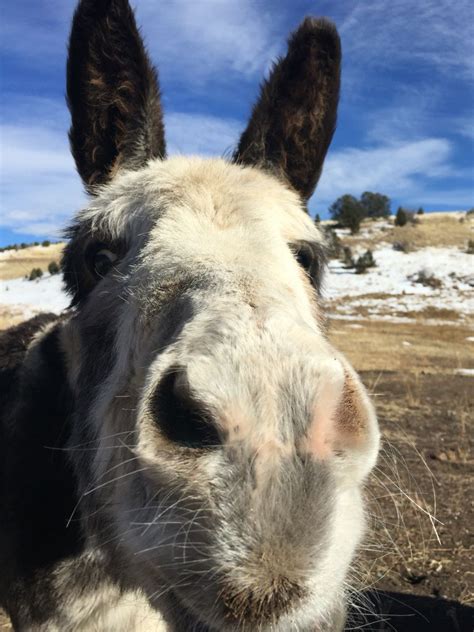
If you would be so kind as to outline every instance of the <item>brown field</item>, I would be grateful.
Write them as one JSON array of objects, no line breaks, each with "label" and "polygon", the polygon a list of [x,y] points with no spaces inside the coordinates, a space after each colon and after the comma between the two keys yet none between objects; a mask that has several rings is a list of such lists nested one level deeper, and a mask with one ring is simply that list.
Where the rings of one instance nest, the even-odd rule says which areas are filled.
[{"label": "brown field", "polygon": [[[453,599],[464,604],[474,605],[474,545],[471,528],[474,523],[473,398],[473,377],[462,373],[462,369],[474,369],[474,342],[467,340],[474,336],[473,328],[454,311],[429,309],[429,313],[403,314],[412,318],[409,322],[397,323],[372,320],[361,310],[359,320],[331,320],[329,329],[331,341],[349,357],[375,400],[383,437],[383,447],[377,467],[368,484],[370,528],[353,580],[355,586]],[[408,240],[413,248],[428,246],[452,246],[464,249],[468,239],[473,237],[474,222],[457,215],[422,215],[420,226],[412,227],[378,229],[368,236],[346,237],[344,242],[373,248],[376,243]],[[32,267],[46,267],[51,260],[58,260],[61,245],[18,252],[20,259],[0,260],[0,278],[12,278],[30,271]],[[4,311],[0,329],[21,318],[21,314],[10,314]],[[0,615],[0,629],[9,630],[9,623]]]},{"label": "brown field", "polygon": [[46,272],[49,264],[53,261],[59,262],[64,245],[64,243],[56,243],[46,247],[40,246],[30,246],[24,249],[11,250],[0,253],[0,280],[7,280],[22,277],[29,274],[33,268],[41,268],[43,272]]},{"label": "brown field", "polygon": [[352,247],[373,248],[383,243],[392,244],[396,242],[407,244],[408,248],[412,250],[427,247],[454,247],[465,250],[468,240],[474,238],[474,216],[468,216],[463,212],[454,212],[452,213],[433,213],[417,216],[419,223],[415,225],[408,224],[402,227],[393,226],[393,216],[385,222],[366,220],[362,222],[360,234],[344,236],[344,243]]},{"label": "brown field", "polygon": [[365,549],[361,555],[359,581],[367,587],[451,598],[467,604],[474,604],[474,542],[472,537],[474,464],[472,424],[473,416],[473,378],[458,374],[459,369],[474,368],[474,343],[465,340],[474,334],[471,328],[454,324],[438,326],[419,323],[399,324],[363,321],[338,321],[332,323],[330,338],[351,360],[374,398],[383,436],[383,447],[377,467],[369,482],[368,493],[371,528]]}]

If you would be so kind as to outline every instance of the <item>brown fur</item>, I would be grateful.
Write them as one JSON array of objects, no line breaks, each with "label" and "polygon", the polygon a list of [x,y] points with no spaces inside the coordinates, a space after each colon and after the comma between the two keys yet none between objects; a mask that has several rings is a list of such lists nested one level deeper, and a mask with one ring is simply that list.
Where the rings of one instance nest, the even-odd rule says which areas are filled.
[{"label": "brown fur", "polygon": [[346,372],[344,386],[341,400],[336,415],[337,425],[339,432],[341,432],[344,438],[356,441],[364,436],[366,429],[366,414],[364,406],[360,398],[359,389],[352,376]]},{"label": "brown fur", "polygon": [[44,327],[53,322],[58,320],[58,316],[51,313],[43,313],[16,326],[10,328],[0,333],[0,370],[14,369],[22,363],[28,347],[36,334]]},{"label": "brown fur", "polygon": [[239,163],[258,165],[273,171],[281,178],[285,180],[306,199],[310,197],[320,176],[324,159],[335,129],[337,106],[339,96],[341,51],[339,38],[335,27],[324,19],[306,18],[289,40],[288,54],[275,65],[270,77],[262,86],[260,98],[254,108],[248,127],[242,136],[234,157]]},{"label": "brown fur", "polygon": [[227,620],[238,624],[247,623],[261,624],[262,621],[268,621],[277,620],[279,616],[287,612],[299,600],[304,596],[304,590],[298,584],[283,576],[275,578],[267,590],[263,590],[259,593],[249,590],[236,592],[233,586],[223,589],[220,596],[227,610]]},{"label": "brown fur", "polygon": [[79,173],[89,191],[93,193],[95,186],[106,183],[122,166],[133,169],[143,166],[149,158],[165,156],[165,141],[159,90],[156,71],[150,63],[137,29],[133,13],[126,0],[84,0],[79,6],[75,14],[71,34],[67,72],[67,97],[72,119],[70,134],[71,147]]}]

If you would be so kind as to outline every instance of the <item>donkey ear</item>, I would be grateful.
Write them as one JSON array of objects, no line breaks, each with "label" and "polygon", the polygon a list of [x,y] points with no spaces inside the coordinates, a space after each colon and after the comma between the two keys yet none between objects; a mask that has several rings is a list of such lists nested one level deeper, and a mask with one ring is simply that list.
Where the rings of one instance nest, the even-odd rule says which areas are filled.
[{"label": "donkey ear", "polygon": [[72,125],[69,134],[71,149],[78,171],[88,190],[93,193],[96,186],[109,181],[120,167],[135,169],[141,167],[151,157],[165,157],[165,145],[163,119],[156,71],[149,61],[132,12],[127,0],[81,0],[74,15],[69,44],[69,53],[67,67],[67,98],[72,120]]},{"label": "donkey ear", "polygon": [[242,136],[234,156],[235,161],[244,164],[258,165],[271,170],[286,181],[306,199],[310,197],[320,176],[325,156],[335,130],[339,95],[341,51],[340,41],[335,26],[324,19],[306,18],[290,38],[287,55],[276,63],[267,81],[263,84],[259,100],[254,107],[249,124]]}]

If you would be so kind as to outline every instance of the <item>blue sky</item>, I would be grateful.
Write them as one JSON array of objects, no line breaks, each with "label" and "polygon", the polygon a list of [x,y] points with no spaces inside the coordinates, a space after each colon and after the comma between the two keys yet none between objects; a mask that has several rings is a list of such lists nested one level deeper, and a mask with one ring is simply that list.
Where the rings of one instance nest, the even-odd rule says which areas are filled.
[{"label": "blue sky", "polygon": [[[341,34],[344,58],[338,128],[316,193],[310,201],[310,211],[326,217],[329,204],[345,192],[357,195],[369,189],[390,195],[393,209],[400,204],[432,210],[465,209],[474,206],[474,9],[471,0],[378,0],[370,1],[330,0],[311,2],[300,0],[135,0],[137,18],[152,58],[160,71],[169,152],[221,155],[234,146],[245,123],[261,79],[270,68],[272,60],[285,51],[287,34],[307,15],[326,15],[335,21]],[[4,0],[0,10],[1,91],[0,144],[0,244],[56,237],[86,199],[69,153],[66,132],[70,121],[64,100],[66,45],[74,2],[67,0]]]}]

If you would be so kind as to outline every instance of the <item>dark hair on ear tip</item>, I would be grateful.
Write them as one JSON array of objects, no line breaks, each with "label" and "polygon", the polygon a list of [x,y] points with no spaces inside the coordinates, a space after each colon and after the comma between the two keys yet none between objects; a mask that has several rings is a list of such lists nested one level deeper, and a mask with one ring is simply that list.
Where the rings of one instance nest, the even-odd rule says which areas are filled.
[{"label": "dark hair on ear tip", "polygon": [[341,45],[335,25],[323,18],[316,19],[307,17],[290,37],[286,56],[276,62],[268,79],[263,83],[259,99],[254,107],[247,129],[243,133],[234,156],[235,162],[260,166],[273,172],[301,194],[307,200],[313,192],[321,173],[324,159],[333,136],[336,125],[340,83]]}]

